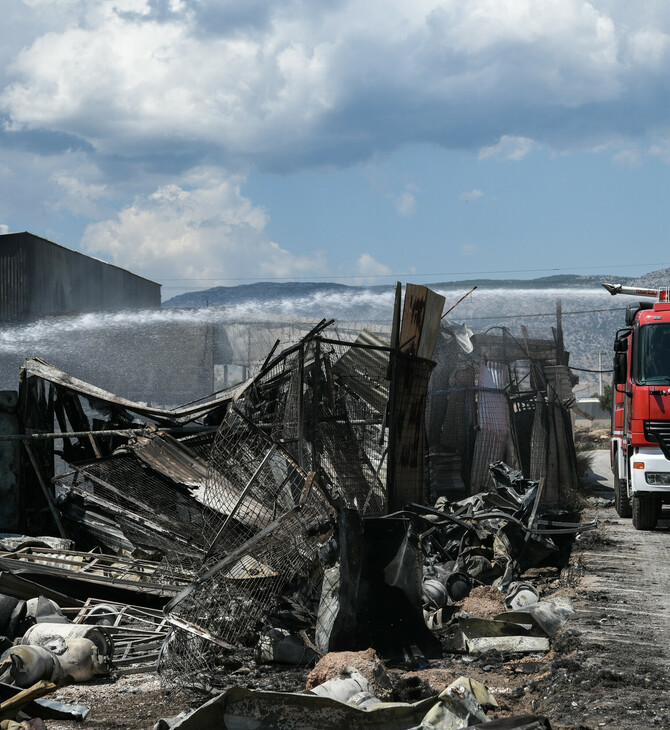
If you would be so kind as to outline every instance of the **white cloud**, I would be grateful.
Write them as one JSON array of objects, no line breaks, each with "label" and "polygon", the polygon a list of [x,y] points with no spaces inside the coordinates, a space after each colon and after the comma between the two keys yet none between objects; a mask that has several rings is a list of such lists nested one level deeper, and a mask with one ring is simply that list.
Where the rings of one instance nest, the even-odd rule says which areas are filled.
[{"label": "white cloud", "polygon": [[517,137],[503,134],[496,145],[481,148],[479,152],[479,160],[491,159],[519,161],[538,146],[534,140],[524,137]]},{"label": "white cloud", "polygon": [[471,243],[466,244],[462,245],[459,252],[461,256],[470,257],[476,256],[482,253],[481,248],[477,244]]},{"label": "white cloud", "polygon": [[9,233],[9,226],[5,224],[0,224],[0,234],[5,234]]},{"label": "white cloud", "polygon": [[[651,84],[667,72],[666,36],[670,23],[659,11],[636,26],[625,8],[582,0],[471,0],[467,3],[421,0],[410,5],[399,0],[371,0],[364,5],[347,0],[327,4],[281,0],[271,4],[252,2],[242,9],[231,3],[125,0],[30,0],[35,19],[54,11],[51,34],[43,30],[14,58],[10,81],[0,95],[0,105],[13,129],[54,129],[80,135],[101,152],[129,157],[157,148],[167,155],[207,144],[221,155],[261,165],[297,168],[322,163],[345,164],[370,157],[376,150],[426,140],[449,146],[479,147],[492,134],[517,142],[511,160],[527,153],[529,119],[551,119],[551,111],[584,108],[584,115],[597,115],[599,102],[627,103],[627,94],[638,94],[640,75]],[[549,144],[557,135],[550,122],[536,122],[532,138]],[[608,127],[612,115],[596,122]],[[569,144],[562,129],[561,145]]]},{"label": "white cloud", "polygon": [[635,146],[625,146],[614,154],[612,158],[616,163],[630,167],[640,167],[642,163],[642,155],[640,150]]},{"label": "white cloud", "polygon": [[[46,155],[34,154],[23,148],[2,148],[0,167],[0,217],[10,222],[14,230],[30,230],[47,236],[54,226],[54,219],[64,217],[71,213],[78,215],[94,214],[97,218],[112,211],[112,200],[106,197],[107,193],[97,200],[93,191],[96,185],[104,185],[112,198],[119,191],[112,191],[112,185],[102,180],[100,171],[88,162],[83,154],[68,151]],[[67,246],[76,246],[76,240],[66,238],[58,241]]]},{"label": "white cloud", "polygon": [[[278,277],[286,278],[299,275],[328,275],[324,253],[318,251],[306,256],[296,256],[269,239],[265,231],[267,216],[264,210],[253,204],[239,192],[242,179],[236,176],[222,177],[217,170],[199,169],[181,183],[163,186],[147,196],[141,196],[112,219],[88,225],[81,244],[86,250],[156,279],[220,279]],[[203,288],[214,284],[204,281]]]},{"label": "white cloud", "polygon": [[670,164],[670,141],[666,140],[660,140],[658,143],[651,145],[648,151],[650,156],[658,158],[666,164]]},{"label": "white cloud", "polygon": [[417,211],[417,202],[415,196],[412,192],[406,190],[396,197],[393,201],[394,206],[399,215],[403,217],[410,217]]},{"label": "white cloud", "polygon": [[670,43],[670,35],[655,28],[644,28],[631,34],[628,40],[628,50],[630,63],[637,66],[654,70],[661,68],[663,63],[667,61],[667,54]]},{"label": "white cloud", "polygon": [[54,209],[65,209],[78,216],[91,218],[100,217],[102,209],[98,202],[102,198],[110,196],[107,184],[91,182],[87,179],[92,175],[96,176],[100,173],[94,169],[60,169],[53,173],[52,178],[60,194],[57,201],[52,204]]},{"label": "white cloud", "polygon": [[472,202],[484,196],[484,194],[482,190],[476,188],[471,191],[461,193],[458,197],[459,200],[465,202]]},{"label": "white cloud", "polygon": [[[334,1],[248,0],[14,0],[10,21],[3,17],[7,42],[0,50],[1,180],[7,189],[0,213],[6,221],[17,200],[25,210],[59,211],[101,222],[88,228],[85,240],[95,251],[124,256],[123,265],[155,266],[150,276],[180,269],[282,272],[326,273],[324,255],[298,256],[268,240],[264,213],[240,194],[240,177],[250,169],[287,171],[328,166],[350,166],[402,147],[425,143],[479,151],[479,159],[520,160],[536,149],[596,149],[605,143],[619,162],[634,164],[635,145],[669,161],[664,134],[657,121],[667,119],[664,92],[670,72],[670,10],[661,2],[624,3],[620,0],[415,0]],[[401,217],[417,212],[417,191],[399,184],[384,192]],[[243,257],[239,245],[247,245],[256,262]]]},{"label": "white cloud", "polygon": [[388,266],[375,260],[369,253],[362,253],[357,262],[357,269],[359,274],[364,277],[375,277],[391,275],[392,271]]},{"label": "white cloud", "polygon": [[232,150],[258,153],[277,145],[268,133],[290,137],[295,144],[317,116],[330,107],[327,68],[320,45],[306,44],[286,34],[297,29],[292,23],[270,36],[258,38],[203,36],[193,31],[188,13],[171,16],[169,21],[137,18],[146,12],[146,3],[104,0],[80,11],[86,20],[69,24],[62,32],[42,35],[18,55],[13,68],[19,80],[5,87],[0,102],[11,118],[10,129],[43,128],[67,129],[88,139],[100,151],[108,153],[138,154],[147,140],[185,144],[197,140]]},{"label": "white cloud", "polygon": [[[363,168],[363,173],[370,184],[371,189],[375,194],[380,195],[390,200],[398,215],[402,217],[411,217],[416,213],[418,206],[417,195],[421,192],[419,187],[411,181],[402,182],[402,178],[398,171],[385,169],[378,159]],[[398,193],[400,187],[404,188]]]}]

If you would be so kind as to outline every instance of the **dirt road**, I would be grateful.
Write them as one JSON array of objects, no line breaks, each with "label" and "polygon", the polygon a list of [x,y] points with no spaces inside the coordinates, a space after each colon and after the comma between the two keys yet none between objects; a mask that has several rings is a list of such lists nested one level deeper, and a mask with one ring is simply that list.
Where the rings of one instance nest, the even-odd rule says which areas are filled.
[{"label": "dirt road", "polygon": [[655,532],[640,532],[633,529],[631,521],[618,518],[613,507],[604,506],[603,501],[613,499],[608,452],[597,452],[593,467],[594,474],[588,500],[591,504],[581,518],[585,521],[597,516],[600,528],[594,533],[585,533],[582,540],[575,544],[570,568],[577,590],[574,602],[577,612],[561,640],[560,655],[548,664],[550,674],[530,688],[537,696],[531,701],[533,706],[551,718],[552,725],[559,728],[670,728],[670,657],[670,519],[661,520]]}]

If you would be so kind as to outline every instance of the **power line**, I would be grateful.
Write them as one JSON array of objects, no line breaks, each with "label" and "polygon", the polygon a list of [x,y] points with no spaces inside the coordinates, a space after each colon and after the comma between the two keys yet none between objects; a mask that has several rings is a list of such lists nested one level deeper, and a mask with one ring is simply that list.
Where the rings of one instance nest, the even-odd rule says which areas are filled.
[{"label": "power line", "polygon": [[[502,270],[472,271],[417,273],[404,272],[400,273],[376,274],[357,274],[325,276],[326,280],[381,279],[404,277],[420,278],[427,277],[458,276],[479,276],[493,274],[503,274],[578,271],[610,270],[614,267],[605,265],[588,267],[560,267]],[[303,276],[269,276],[261,278],[257,277],[179,278],[167,278],[162,281],[171,282],[187,281],[194,282],[201,281],[205,282],[232,281],[252,281],[256,282],[269,281],[282,281],[313,280],[319,278],[313,274]],[[661,263],[634,264],[626,265],[626,269],[661,266],[668,267],[670,263],[663,262]],[[184,288],[182,287],[163,287],[167,288]]]},{"label": "power line", "polygon": [[[464,317],[459,319],[459,321],[490,320],[515,319],[525,318],[546,317],[555,317],[557,312],[550,312],[548,313],[522,314],[508,315],[494,315],[483,317]],[[563,311],[561,316],[579,314],[587,314],[601,312],[609,312],[624,311],[626,307],[617,307],[613,308],[608,308],[581,310]]]}]

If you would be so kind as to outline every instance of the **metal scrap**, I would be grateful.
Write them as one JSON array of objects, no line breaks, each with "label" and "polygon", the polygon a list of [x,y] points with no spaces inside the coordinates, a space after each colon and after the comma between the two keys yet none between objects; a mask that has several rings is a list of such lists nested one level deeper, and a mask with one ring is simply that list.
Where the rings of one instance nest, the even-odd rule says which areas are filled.
[{"label": "metal scrap", "polygon": [[[273,347],[252,378],[205,401],[168,410],[130,401],[73,377],[39,359],[28,360],[21,374],[22,433],[6,437],[26,442],[20,494],[30,506],[23,524],[34,533],[57,529],[63,541],[33,544],[0,540],[0,590],[9,594],[7,631],[23,642],[6,653],[16,684],[29,684],[43,677],[58,683],[67,674],[83,679],[113,667],[122,674],[158,669],[163,685],[213,690],[229,656],[252,652],[258,662],[306,663],[327,651],[376,648],[382,656],[431,658],[446,649],[461,652],[542,653],[573,610],[567,600],[541,601],[534,587],[521,579],[526,569],[560,559],[562,542],[596,526],[572,524],[556,507],[561,495],[560,477],[573,484],[573,448],[565,415],[565,353],[544,341],[473,335],[466,327],[442,321],[444,298],[424,287],[409,285],[403,305],[399,285],[389,343],[368,329],[343,341],[324,319],[297,343]],[[230,690],[173,727],[199,727],[208,718],[225,716],[226,727],[241,727],[261,716],[266,727],[284,727],[309,711],[318,727],[367,726],[452,728],[484,721],[493,700],[482,686],[462,677],[438,696],[413,705],[386,707],[368,692],[349,705],[334,700],[329,686],[314,693],[323,697]],[[469,593],[490,585],[509,610],[493,617],[470,615],[461,610]],[[569,455],[549,469],[551,450],[564,446]],[[55,455],[67,463],[67,471],[56,474]]]}]

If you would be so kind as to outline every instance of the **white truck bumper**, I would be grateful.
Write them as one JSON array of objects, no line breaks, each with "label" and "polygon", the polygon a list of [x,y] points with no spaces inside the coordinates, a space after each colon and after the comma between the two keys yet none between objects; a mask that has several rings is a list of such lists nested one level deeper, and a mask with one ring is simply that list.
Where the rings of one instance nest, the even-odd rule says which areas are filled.
[{"label": "white truck bumper", "polygon": [[631,490],[633,494],[640,492],[651,492],[670,495],[670,462],[664,456],[660,449],[655,447],[637,447],[630,459],[630,478]]}]

